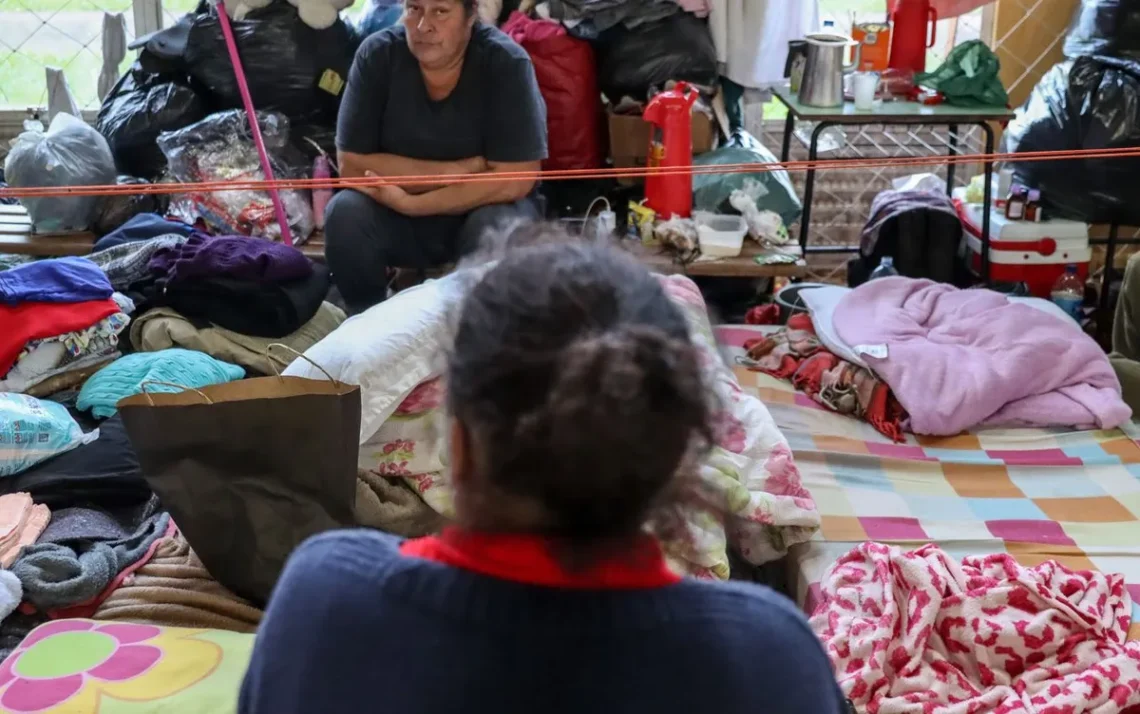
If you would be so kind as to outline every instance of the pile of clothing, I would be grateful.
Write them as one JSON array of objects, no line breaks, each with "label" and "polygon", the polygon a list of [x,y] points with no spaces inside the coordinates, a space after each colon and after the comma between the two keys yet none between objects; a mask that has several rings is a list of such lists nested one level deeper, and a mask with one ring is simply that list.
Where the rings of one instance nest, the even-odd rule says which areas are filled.
[{"label": "pile of clothing", "polygon": [[136,306],[128,296],[115,292],[105,273],[93,262],[85,258],[69,257],[23,264],[0,273],[0,392],[48,394],[78,383],[93,370],[119,356],[119,335],[127,326]]},{"label": "pile of clothing", "polygon": [[[41,504],[34,504],[27,493],[16,493],[0,496],[0,513],[3,517],[4,539],[19,539],[14,558],[0,574],[0,657],[7,656],[33,628],[51,619],[91,617],[107,597],[152,557],[160,540],[171,535],[173,526],[168,514],[158,509],[157,500],[153,499],[140,508],[112,512],[92,507],[70,507],[51,513]],[[22,518],[23,527],[12,530],[12,518]]]},{"label": "pile of clothing", "polygon": [[323,264],[313,264],[296,247],[240,236],[207,236],[188,226],[151,215],[140,215],[100,241],[90,259],[100,266],[114,285],[136,300],[139,315],[130,323],[129,348],[142,353],[178,348],[200,352],[258,374],[270,374],[293,360],[292,352],[270,350],[269,345],[279,342],[301,353],[331,332],[346,318],[342,310],[324,300],[329,288],[329,272]]},{"label": "pile of clothing", "polygon": [[238,334],[264,338],[281,339],[298,331],[318,314],[330,287],[329,271],[324,265],[311,263],[298,249],[282,244],[240,236],[209,236],[196,233],[183,243],[156,248],[147,264],[153,283],[150,305],[171,311],[198,324],[206,323]]}]

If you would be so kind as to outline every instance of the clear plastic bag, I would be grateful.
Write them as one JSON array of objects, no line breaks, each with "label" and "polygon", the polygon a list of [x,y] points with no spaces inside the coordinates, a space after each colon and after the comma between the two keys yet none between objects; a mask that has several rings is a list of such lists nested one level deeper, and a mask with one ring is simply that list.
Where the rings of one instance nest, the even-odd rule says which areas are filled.
[{"label": "clear plastic bag", "polygon": [[[171,176],[180,182],[195,183],[203,182],[265,180],[245,113],[238,109],[215,114],[182,130],[160,134],[157,143],[167,159]],[[194,191],[173,197],[170,212],[191,223],[201,218],[216,232],[233,235],[245,235],[280,240],[281,234],[269,192],[257,190],[234,190],[216,192]],[[258,121],[275,178],[298,178],[305,175],[305,171],[286,159],[289,150],[289,122],[282,114],[258,111]],[[278,192],[285,209],[294,243],[304,242],[315,229],[310,199],[305,191],[283,190]]]},{"label": "clear plastic bag", "polygon": [[[17,137],[5,162],[4,171],[7,182],[12,188],[57,187],[114,184],[116,177],[115,165],[108,143],[99,132],[81,120],[63,113],[56,115],[46,132],[25,131]],[[62,196],[21,199],[37,233],[46,233],[87,230],[93,220],[97,204],[97,196]]]}]

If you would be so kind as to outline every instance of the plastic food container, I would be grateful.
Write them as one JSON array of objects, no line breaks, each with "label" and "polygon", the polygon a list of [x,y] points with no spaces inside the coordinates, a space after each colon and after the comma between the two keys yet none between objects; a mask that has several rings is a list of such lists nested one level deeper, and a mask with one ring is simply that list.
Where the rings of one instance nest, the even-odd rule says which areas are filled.
[{"label": "plastic food container", "polygon": [[729,258],[739,256],[742,251],[744,238],[747,232],[747,225],[745,220],[742,216],[709,214],[698,216],[696,220],[701,254],[704,256]]}]

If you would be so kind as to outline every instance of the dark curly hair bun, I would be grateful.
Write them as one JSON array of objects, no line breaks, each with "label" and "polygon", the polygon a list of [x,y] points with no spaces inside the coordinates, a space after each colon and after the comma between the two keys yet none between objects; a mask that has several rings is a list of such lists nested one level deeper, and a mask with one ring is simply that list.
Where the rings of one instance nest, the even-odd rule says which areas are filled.
[{"label": "dark curly hair bun", "polygon": [[511,251],[472,288],[459,317],[448,373],[449,408],[472,435],[480,480],[502,493],[525,499],[541,508],[548,533],[575,539],[611,539],[633,534],[654,520],[654,513],[670,499],[694,455],[709,441],[710,407],[697,352],[690,339],[686,321],[651,274],[631,257],[607,247],[577,243],[553,243]]}]

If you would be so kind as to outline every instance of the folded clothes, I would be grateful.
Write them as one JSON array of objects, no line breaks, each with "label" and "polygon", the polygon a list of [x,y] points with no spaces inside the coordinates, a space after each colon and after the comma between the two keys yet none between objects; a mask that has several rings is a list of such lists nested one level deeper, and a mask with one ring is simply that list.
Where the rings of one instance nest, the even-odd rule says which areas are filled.
[{"label": "folded clothes", "polygon": [[108,595],[93,614],[93,618],[99,620],[135,622],[158,626],[217,629],[241,632],[255,632],[262,616],[261,610],[227,590],[209,574],[180,531],[175,528],[174,532],[158,541],[154,552],[148,562],[135,571],[131,577]]},{"label": "folded clothes", "polygon": [[81,356],[72,361],[63,361],[56,367],[30,375],[25,375],[18,365],[0,383],[0,391],[20,393],[42,398],[53,395],[62,390],[82,384],[88,377],[100,368],[120,357],[121,353],[115,347],[107,350]]},{"label": "folded clothes", "polygon": [[0,382],[0,391],[25,393],[32,387],[47,379],[76,367],[84,367],[104,361],[108,355],[117,351],[119,335],[130,322],[129,314],[134,311],[134,302],[124,295],[116,292],[112,298],[121,310],[85,328],[59,335],[28,341],[8,373]]},{"label": "folded clothes", "polygon": [[49,302],[70,303],[105,299],[111,296],[112,288],[106,276],[97,266],[87,259],[78,256],[36,261],[15,267],[0,273],[0,301],[9,305],[15,305],[27,302]]},{"label": "folded clothes", "polygon": [[326,298],[330,286],[329,271],[323,264],[314,264],[312,274],[308,277],[281,283],[260,283],[223,277],[202,278],[171,283],[154,296],[155,305],[169,307],[187,318],[203,320],[240,334],[262,337],[280,338],[297,331],[314,316]]},{"label": "folded clothes", "polygon": [[55,337],[88,328],[109,316],[121,311],[119,306],[112,298],[72,303],[27,302],[14,306],[0,304],[0,376],[6,376],[29,341]]},{"label": "folded clothes", "polygon": [[903,441],[902,424],[907,414],[887,385],[868,369],[842,359],[825,348],[814,330],[811,318],[805,313],[791,316],[785,328],[746,343],[745,367],[793,382],[793,386],[820,404],[838,413],[852,416],[870,423],[876,430],[895,441]]},{"label": "folded clothes", "polygon": [[188,280],[222,277],[261,283],[280,283],[306,278],[313,273],[312,264],[301,251],[290,245],[242,236],[210,236],[198,233],[193,235],[183,244],[160,248],[153,255],[149,263],[149,270],[163,283],[174,284]]},{"label": "folded clothes", "polygon": [[345,319],[344,311],[330,303],[324,302],[313,317],[295,332],[279,338],[258,337],[240,334],[217,326],[200,326],[170,308],[155,308],[136,318],[131,324],[130,337],[133,348],[140,352],[151,352],[176,347],[203,352],[225,362],[241,365],[249,370],[265,374],[273,373],[269,359],[282,371],[294,360],[295,355],[287,350],[269,350],[269,345],[279,342],[302,354],[338,327]]},{"label": "folded clothes", "polygon": [[45,528],[51,516],[49,509],[41,504],[35,504],[28,493],[10,493],[0,497],[0,565],[6,568],[12,565],[23,547],[33,544]]},{"label": "folded clothes", "polygon": [[164,512],[155,514],[143,521],[131,535],[113,540],[71,539],[55,542],[38,543],[25,549],[10,569],[20,580],[23,587],[25,600],[41,612],[78,605],[92,600],[102,593],[119,573],[142,558],[156,540],[166,534],[169,524],[169,515]]},{"label": "folded clothes", "polygon": [[150,258],[160,249],[180,245],[188,240],[187,236],[176,234],[167,234],[148,240],[122,242],[110,247],[90,254],[87,258],[98,266],[106,275],[113,289],[122,291],[141,281],[154,280],[149,268]]},{"label": "folded clothes", "polygon": [[93,247],[95,251],[100,252],[112,247],[118,246],[126,243],[145,242],[173,234],[188,237],[195,232],[194,227],[183,222],[166,219],[156,214],[150,213],[142,213],[134,216],[121,226],[100,238]]},{"label": "folded clothes", "polygon": [[174,385],[190,389],[241,379],[246,373],[241,367],[221,362],[204,353],[181,349],[168,349],[163,351],[127,355],[102,369],[90,378],[81,389],[77,403],[78,410],[90,410],[95,417],[107,417],[116,413],[117,403],[122,399],[142,392],[144,383],[150,382],[146,390],[153,392],[179,391]]}]

